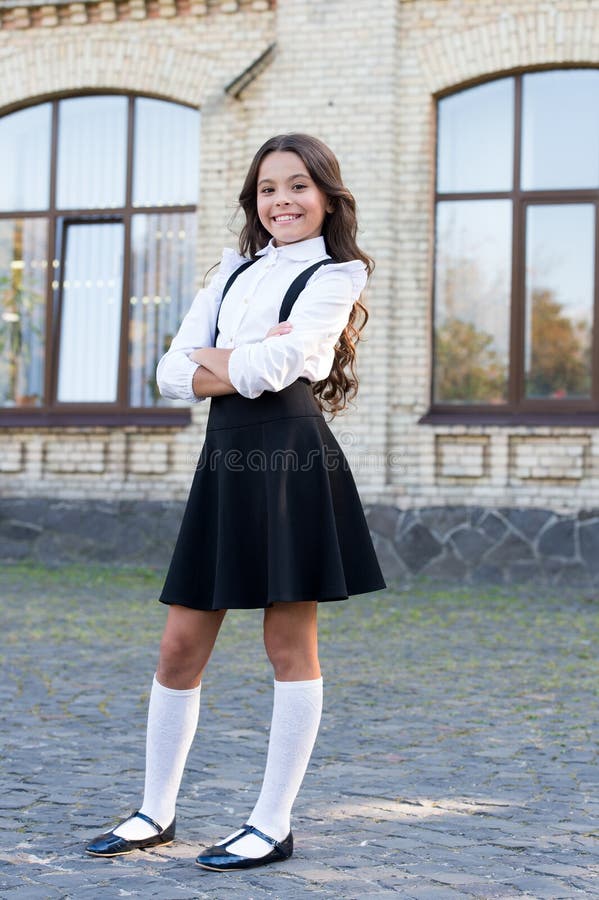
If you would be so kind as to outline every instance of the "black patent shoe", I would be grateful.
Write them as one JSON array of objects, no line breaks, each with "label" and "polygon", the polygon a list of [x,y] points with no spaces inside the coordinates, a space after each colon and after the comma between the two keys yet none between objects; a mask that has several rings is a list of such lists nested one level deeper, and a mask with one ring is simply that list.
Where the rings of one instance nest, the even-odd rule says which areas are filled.
[{"label": "black patent shoe", "polygon": [[[171,843],[175,836],[176,816],[168,827],[164,829],[155,821],[141,812],[137,811],[110,831],[101,834],[94,838],[85,848],[86,852],[96,856],[111,857],[128,853],[134,850],[148,848]],[[156,830],[156,834],[145,839],[129,840],[114,834],[115,830],[126,821],[134,817],[139,818],[146,822]]]},{"label": "black patent shoe", "polygon": [[[196,864],[202,868],[214,871],[224,871],[251,868],[265,865],[290,858],[293,852],[293,836],[291,830],[285,839],[279,842],[263,833],[255,827],[246,823],[242,826],[241,833],[237,833],[233,837],[221,844],[212,846],[202,853],[196,859]],[[249,834],[254,834],[273,847],[269,852],[258,858],[245,857],[228,852],[227,847]]]}]

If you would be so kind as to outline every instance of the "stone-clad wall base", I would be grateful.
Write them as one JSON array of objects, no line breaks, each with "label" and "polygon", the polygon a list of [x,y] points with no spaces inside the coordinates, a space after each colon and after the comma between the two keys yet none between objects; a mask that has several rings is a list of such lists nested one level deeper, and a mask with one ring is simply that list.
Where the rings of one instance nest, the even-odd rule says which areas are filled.
[{"label": "stone-clad wall base", "polygon": [[[472,582],[517,583],[530,580],[562,584],[599,582],[599,510],[583,511],[571,517],[543,509],[459,507],[432,507],[402,511],[392,506],[374,505],[365,509],[383,572],[389,583],[403,582],[418,576]],[[168,565],[185,505],[181,501],[68,501],[44,499],[5,499],[0,501],[0,561],[35,561],[52,566],[72,562],[111,563],[163,568]]]},{"label": "stone-clad wall base", "polygon": [[75,562],[129,564],[137,566],[162,567],[168,564],[185,504],[177,501],[119,501],[111,502],[76,500],[70,501],[41,499],[13,499],[0,501],[0,559],[7,561],[29,560],[52,566]]},{"label": "stone-clad wall base", "polygon": [[390,506],[374,505],[367,510],[367,516],[381,565],[389,581],[404,580],[417,575],[470,582],[518,583],[531,580],[556,584],[599,582],[599,510],[582,511],[574,515],[560,515],[548,509],[468,506],[432,507],[402,511]]}]

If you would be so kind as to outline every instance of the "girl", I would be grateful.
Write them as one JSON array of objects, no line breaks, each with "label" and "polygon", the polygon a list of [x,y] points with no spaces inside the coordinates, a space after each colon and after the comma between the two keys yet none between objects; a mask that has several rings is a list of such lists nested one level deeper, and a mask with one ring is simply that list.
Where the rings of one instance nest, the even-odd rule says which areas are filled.
[{"label": "girl", "polygon": [[[144,800],[140,810],[86,846],[93,855],[112,856],[173,841],[175,834],[175,805],[185,762],[198,723],[201,680],[227,609],[264,608],[264,645],[274,669],[274,700],[265,774],[258,801],[244,826],[197,856],[199,866],[217,871],[255,867],[291,857],[293,849],[290,815],[314,746],[322,709],[322,680],[317,651],[317,604],[385,588],[353,478],[344,456],[323,417],[323,408],[335,415],[358,390],[354,367],[355,345],[368,316],[360,298],[373,262],[357,247],[355,201],[342,182],[338,162],[326,144],[306,134],[288,134],[269,139],[255,155],[238,200],[247,218],[240,237],[241,255],[225,249],[219,270],[208,288],[201,290],[156,371],[161,395],[195,402],[212,397],[205,438],[160,601],[170,605],[149,703]],[[364,321],[356,327],[358,312]]]}]

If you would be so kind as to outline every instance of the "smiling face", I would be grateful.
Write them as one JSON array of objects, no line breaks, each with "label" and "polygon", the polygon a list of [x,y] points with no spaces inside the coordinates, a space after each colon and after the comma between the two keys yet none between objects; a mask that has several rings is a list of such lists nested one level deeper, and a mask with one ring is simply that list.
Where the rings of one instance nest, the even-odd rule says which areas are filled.
[{"label": "smiling face", "polygon": [[314,182],[300,156],[293,151],[275,151],[270,153],[263,159],[258,172],[257,195],[257,209],[261,225],[273,236],[276,247],[321,236],[325,214],[331,210],[327,196]]}]

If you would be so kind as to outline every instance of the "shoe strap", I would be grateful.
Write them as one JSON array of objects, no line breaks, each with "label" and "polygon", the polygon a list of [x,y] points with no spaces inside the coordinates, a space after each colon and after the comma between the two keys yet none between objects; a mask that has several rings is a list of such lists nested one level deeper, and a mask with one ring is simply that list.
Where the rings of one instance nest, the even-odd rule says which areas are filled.
[{"label": "shoe strap", "polygon": [[[260,838],[269,844],[274,847],[279,847],[279,842],[273,838],[267,835],[258,829],[254,826],[245,823],[242,827],[243,831],[248,835],[253,834]],[[243,836],[241,835],[236,838],[237,841]]]},{"label": "shoe strap", "polygon": [[141,819],[153,827],[159,835],[164,830],[157,822],[150,817],[145,814],[141,813],[140,811],[136,811],[131,817],[132,818],[136,817]]}]

